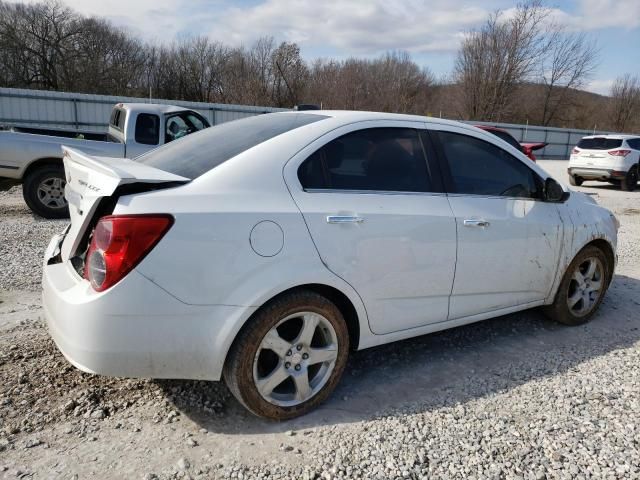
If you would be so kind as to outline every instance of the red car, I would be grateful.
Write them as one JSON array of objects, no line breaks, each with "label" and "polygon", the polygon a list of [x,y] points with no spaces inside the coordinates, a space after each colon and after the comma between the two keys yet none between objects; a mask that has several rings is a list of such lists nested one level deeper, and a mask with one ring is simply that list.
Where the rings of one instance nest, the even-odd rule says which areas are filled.
[{"label": "red car", "polygon": [[535,143],[520,143],[510,134],[506,130],[496,127],[484,125],[474,125],[477,127],[493,134],[502,139],[517,149],[523,152],[528,157],[535,162],[536,158],[532,152],[543,148],[548,144],[543,142]]}]

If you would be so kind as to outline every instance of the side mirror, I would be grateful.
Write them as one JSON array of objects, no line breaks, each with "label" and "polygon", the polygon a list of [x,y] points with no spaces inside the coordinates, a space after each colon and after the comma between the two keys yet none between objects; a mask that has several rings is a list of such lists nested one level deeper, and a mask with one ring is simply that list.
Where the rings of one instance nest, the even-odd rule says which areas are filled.
[{"label": "side mirror", "polygon": [[563,202],[569,197],[569,193],[564,191],[561,185],[557,181],[550,177],[545,180],[544,187],[544,200],[548,202]]}]

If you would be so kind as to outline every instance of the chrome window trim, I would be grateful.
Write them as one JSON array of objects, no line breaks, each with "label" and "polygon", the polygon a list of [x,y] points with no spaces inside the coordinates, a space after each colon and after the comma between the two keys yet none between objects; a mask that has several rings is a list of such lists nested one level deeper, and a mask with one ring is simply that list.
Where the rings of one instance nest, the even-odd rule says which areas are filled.
[{"label": "chrome window trim", "polygon": [[301,189],[306,193],[330,193],[334,194],[338,193],[345,194],[360,194],[383,195],[400,195],[423,196],[446,196],[446,193],[442,192],[424,192],[402,191],[392,191],[370,190],[358,190],[336,189],[305,189]]},{"label": "chrome window trim", "polygon": [[344,194],[361,194],[384,195],[405,195],[418,196],[459,197],[466,197],[490,199],[517,200],[535,201],[536,202],[549,203],[541,199],[528,197],[519,197],[492,195],[486,195],[462,193],[427,192],[392,191],[366,190],[325,189],[301,189],[306,193],[316,194],[317,193]]},{"label": "chrome window trim", "polygon": [[484,195],[480,194],[460,193],[450,193],[446,196],[455,197],[468,197],[490,199],[501,199],[520,200],[533,201],[546,203],[550,203],[538,198],[526,197],[503,196],[497,195]]}]

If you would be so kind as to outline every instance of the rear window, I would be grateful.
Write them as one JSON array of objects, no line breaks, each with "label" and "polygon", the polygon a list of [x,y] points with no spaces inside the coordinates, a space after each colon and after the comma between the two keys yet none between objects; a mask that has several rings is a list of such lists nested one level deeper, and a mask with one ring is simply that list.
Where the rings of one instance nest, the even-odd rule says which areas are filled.
[{"label": "rear window", "polygon": [[611,149],[618,148],[622,145],[622,140],[602,137],[597,137],[593,138],[584,138],[579,141],[577,147],[582,149],[599,150],[607,150]]},{"label": "rear window", "polygon": [[221,124],[184,137],[164,145],[135,159],[141,163],[190,179],[194,179],[239,154],[259,144],[284,133],[328,117],[320,115],[299,113],[289,114],[267,114],[250,117]]}]

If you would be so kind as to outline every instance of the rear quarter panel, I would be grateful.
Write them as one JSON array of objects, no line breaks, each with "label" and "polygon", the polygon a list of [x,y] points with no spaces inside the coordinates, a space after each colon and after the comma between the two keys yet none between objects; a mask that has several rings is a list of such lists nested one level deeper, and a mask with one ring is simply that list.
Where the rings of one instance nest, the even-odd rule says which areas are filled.
[{"label": "rear quarter panel", "polygon": [[[185,304],[196,305],[235,305],[253,308],[258,307],[285,290],[305,284],[324,284],[338,289],[350,299],[357,311],[361,327],[361,335],[369,333],[366,312],[358,295],[348,284],[330,272],[320,260],[302,215],[293,201],[283,179],[282,167],[299,143],[286,148],[276,142],[272,145],[264,144],[248,151],[188,184],[180,187],[124,197],[120,199],[114,213],[171,213],[175,218],[175,224],[162,240],[136,269],[140,273]],[[258,223],[267,221],[277,224],[281,230],[283,239],[281,249],[272,256],[259,255],[252,246],[251,231]]]}]

